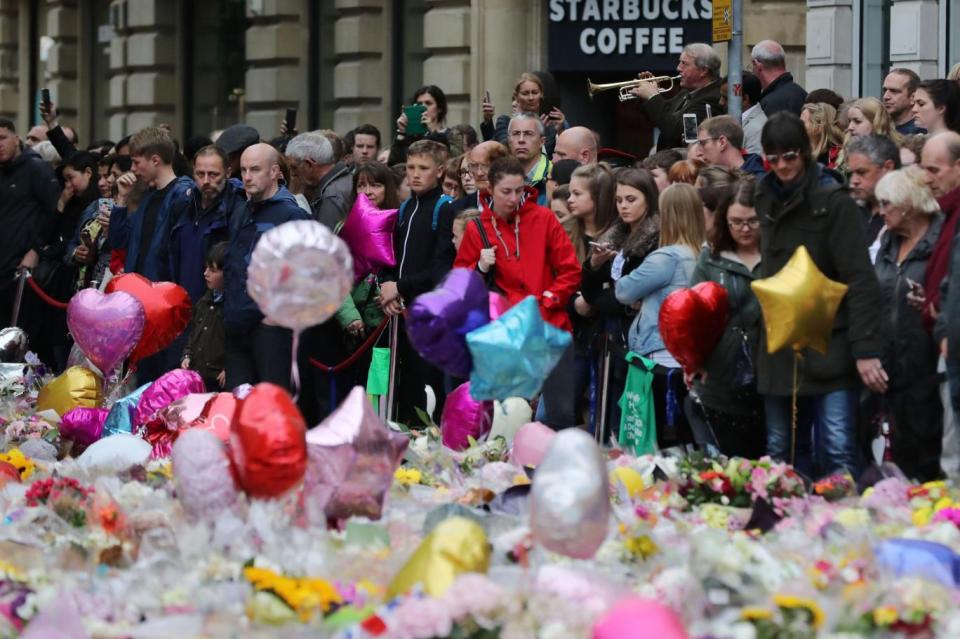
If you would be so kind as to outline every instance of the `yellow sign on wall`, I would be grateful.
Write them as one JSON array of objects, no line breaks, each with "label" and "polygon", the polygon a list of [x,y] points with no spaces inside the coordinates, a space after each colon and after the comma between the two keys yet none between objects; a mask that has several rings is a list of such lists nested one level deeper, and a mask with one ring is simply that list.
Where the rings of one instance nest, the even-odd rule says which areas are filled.
[{"label": "yellow sign on wall", "polygon": [[714,43],[731,41],[732,35],[732,0],[712,0],[712,8],[713,12],[712,21],[712,38]]}]

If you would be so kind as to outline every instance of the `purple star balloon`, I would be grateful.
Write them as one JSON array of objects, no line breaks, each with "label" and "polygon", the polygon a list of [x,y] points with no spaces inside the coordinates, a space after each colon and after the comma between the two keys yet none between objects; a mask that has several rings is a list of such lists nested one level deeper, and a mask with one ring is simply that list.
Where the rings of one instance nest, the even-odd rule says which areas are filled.
[{"label": "purple star balloon", "polygon": [[363,193],[358,193],[353,206],[342,227],[339,236],[348,246],[353,256],[355,284],[369,274],[378,272],[382,268],[396,265],[393,236],[398,214],[398,209],[378,210]]},{"label": "purple star balloon", "polygon": [[391,431],[373,410],[362,387],[357,386],[352,390],[343,403],[320,424],[307,433],[308,463],[304,479],[304,500],[308,518],[313,525],[325,525],[328,519],[345,519],[355,515],[376,519],[381,517],[384,498],[409,442],[405,435]]},{"label": "purple star balloon", "polygon": [[410,308],[406,320],[407,330],[411,343],[425,360],[450,375],[463,378],[469,377],[472,368],[472,359],[466,343],[466,334],[490,322],[490,304],[488,292],[481,276],[475,270],[458,268],[452,270],[437,288],[416,298]]}]

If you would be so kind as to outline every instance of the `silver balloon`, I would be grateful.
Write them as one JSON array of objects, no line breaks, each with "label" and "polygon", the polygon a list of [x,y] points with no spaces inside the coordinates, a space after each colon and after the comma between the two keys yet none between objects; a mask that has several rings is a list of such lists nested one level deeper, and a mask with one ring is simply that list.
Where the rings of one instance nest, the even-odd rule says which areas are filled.
[{"label": "silver balloon", "polygon": [[610,518],[610,505],[607,473],[603,455],[592,437],[581,429],[571,428],[559,432],[552,442],[543,461],[535,470],[530,496],[531,531],[535,540],[551,551],[573,558],[586,559],[592,558],[606,537]]},{"label": "silver balloon", "polygon": [[12,363],[23,362],[27,351],[28,341],[26,333],[20,327],[6,327],[0,330],[0,362],[5,363]]},{"label": "silver balloon", "polygon": [[247,291],[270,322],[298,331],[323,322],[335,313],[349,294],[353,283],[353,260],[348,246],[321,223],[310,220],[297,220],[272,228],[261,236],[252,254],[248,272]]}]

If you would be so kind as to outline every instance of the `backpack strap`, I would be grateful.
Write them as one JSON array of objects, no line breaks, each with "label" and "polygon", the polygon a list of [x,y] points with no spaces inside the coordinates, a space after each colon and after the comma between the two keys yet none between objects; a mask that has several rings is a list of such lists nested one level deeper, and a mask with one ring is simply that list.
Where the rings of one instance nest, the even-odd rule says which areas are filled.
[{"label": "backpack strap", "polygon": [[446,194],[441,194],[435,206],[433,211],[432,226],[432,230],[436,231],[438,224],[438,219],[440,208],[445,204],[454,201],[452,197]]},{"label": "backpack strap", "polygon": [[406,209],[408,205],[412,198],[408,198],[402,202],[399,208],[397,224],[398,226],[402,225],[404,218]]}]

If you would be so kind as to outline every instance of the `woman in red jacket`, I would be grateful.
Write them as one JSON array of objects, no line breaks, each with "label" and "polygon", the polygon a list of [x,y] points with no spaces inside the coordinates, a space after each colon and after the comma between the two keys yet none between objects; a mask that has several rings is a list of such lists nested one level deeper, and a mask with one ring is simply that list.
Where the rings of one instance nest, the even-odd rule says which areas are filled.
[{"label": "woman in red jacket", "polygon": [[[566,309],[570,297],[579,288],[581,269],[573,245],[552,211],[537,204],[537,192],[524,184],[525,170],[515,158],[507,157],[492,162],[488,174],[489,190],[480,191],[479,200],[482,210],[479,220],[467,226],[454,266],[464,268],[476,268],[487,277],[487,281],[502,292],[511,306],[530,295],[537,298],[543,320],[568,331],[572,329]],[[571,346],[544,383],[543,398],[546,409],[546,423],[557,429],[575,426],[574,395],[574,354]]]}]

